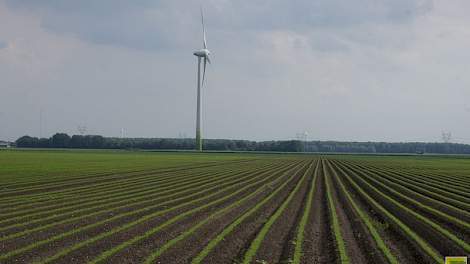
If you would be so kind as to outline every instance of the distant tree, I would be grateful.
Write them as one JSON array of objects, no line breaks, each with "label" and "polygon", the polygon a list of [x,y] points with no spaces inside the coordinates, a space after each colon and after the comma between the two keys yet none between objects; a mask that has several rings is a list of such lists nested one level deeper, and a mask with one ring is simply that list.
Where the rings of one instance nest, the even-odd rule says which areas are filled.
[{"label": "distant tree", "polygon": [[84,136],[80,135],[73,135],[71,138],[69,145],[70,147],[75,148],[83,148],[83,144]]},{"label": "distant tree", "polygon": [[91,136],[91,148],[95,148],[97,149],[101,148],[105,145],[105,141],[104,137],[98,135],[95,135]]},{"label": "distant tree", "polygon": [[47,138],[40,138],[38,141],[38,147],[42,148],[46,148],[50,147],[50,140]]},{"label": "distant tree", "polygon": [[[310,141],[305,144],[301,141],[297,140],[277,141],[264,141],[260,142],[243,140],[215,139],[204,139],[204,149],[209,150],[262,151],[293,152],[297,152],[304,151],[305,146],[309,151],[322,152],[365,153],[431,153],[454,154],[470,154],[470,145],[451,143],[421,143],[417,142],[399,143],[373,142],[349,142],[327,141]],[[35,137],[23,136],[16,140],[16,147],[43,148],[53,147],[58,148],[92,148],[99,149],[103,148],[112,149],[194,149],[195,145],[195,140],[190,138],[110,138],[97,135],[74,135],[71,137],[64,133],[58,133],[49,138],[43,138],[39,139]]]},{"label": "distant tree", "polygon": [[65,133],[57,133],[51,137],[51,147],[58,148],[67,148],[71,145],[69,145],[71,139],[70,136]]},{"label": "distant tree", "polygon": [[26,135],[27,136],[23,136],[17,139],[16,142],[17,147],[26,147],[33,148],[38,147],[39,139],[35,137],[31,137]]}]

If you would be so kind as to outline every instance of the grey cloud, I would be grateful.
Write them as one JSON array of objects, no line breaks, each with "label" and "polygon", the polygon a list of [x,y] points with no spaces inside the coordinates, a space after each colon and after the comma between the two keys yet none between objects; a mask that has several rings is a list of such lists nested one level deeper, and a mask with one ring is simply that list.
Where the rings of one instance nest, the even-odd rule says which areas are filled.
[{"label": "grey cloud", "polygon": [[[434,8],[431,1],[409,0],[360,0],[356,1],[324,0],[301,1],[257,0],[248,1],[206,0],[205,7],[209,46],[213,52],[215,62],[209,66],[207,84],[204,90],[204,136],[221,138],[286,139],[301,131],[309,131],[312,139],[379,140],[397,141],[415,139],[432,140],[439,136],[443,127],[456,134],[469,132],[467,106],[469,76],[465,74],[469,61],[462,53],[470,43],[470,36],[464,32],[470,23],[467,19],[455,17],[456,10],[465,10],[464,5],[451,1],[440,1]],[[175,136],[182,132],[193,135],[194,125],[196,61],[190,52],[200,44],[199,3],[195,1],[134,1],[102,0],[58,1],[9,0],[6,9],[0,0],[0,28],[11,30],[11,36],[3,36],[5,41],[17,41],[14,49],[0,51],[0,73],[2,80],[2,94],[10,98],[1,105],[1,124],[10,124],[0,130],[0,138],[15,139],[24,133],[38,135],[38,109],[43,106],[45,123],[43,134],[61,131],[76,133],[76,125],[86,125],[91,133],[118,135],[124,126],[128,136]],[[35,54],[34,63],[21,58],[25,54]],[[449,32],[445,37],[439,37],[441,32]]]},{"label": "grey cloud", "polygon": [[4,49],[4,48],[8,47],[8,43],[0,40],[0,49]]},{"label": "grey cloud", "polygon": [[41,12],[45,14],[42,18],[42,26],[48,30],[60,34],[73,34],[82,39],[95,43],[129,47],[132,48],[143,49],[167,48],[177,43],[168,36],[176,30],[181,23],[172,11],[165,7],[165,4],[157,1],[126,1],[122,0],[114,1],[36,1],[7,1],[8,5],[16,10],[34,12]]},{"label": "grey cloud", "polygon": [[349,45],[342,39],[339,39],[338,37],[326,34],[323,34],[321,38],[312,38],[312,42],[311,47],[314,51],[315,50],[322,52],[340,52],[349,51],[350,49]]},{"label": "grey cloud", "polygon": [[[18,10],[45,12],[43,19],[43,27],[57,33],[68,33],[75,34],[81,38],[94,43],[114,45],[146,50],[151,49],[173,48],[186,45],[186,36],[195,30],[199,30],[199,24],[193,21],[199,21],[198,12],[200,1],[180,1],[168,0],[164,1],[148,0],[133,1],[117,0],[93,1],[95,0],[67,1],[53,0],[47,1],[25,0],[7,0],[8,5]],[[203,4],[207,15],[208,26],[213,30],[230,31],[248,30],[252,31],[281,30],[301,31],[321,27],[349,27],[355,25],[367,23],[401,23],[409,21],[419,15],[432,9],[432,0],[363,0],[357,1],[333,0],[297,0],[291,1],[281,0],[265,1],[261,0],[229,1],[216,0]]]}]

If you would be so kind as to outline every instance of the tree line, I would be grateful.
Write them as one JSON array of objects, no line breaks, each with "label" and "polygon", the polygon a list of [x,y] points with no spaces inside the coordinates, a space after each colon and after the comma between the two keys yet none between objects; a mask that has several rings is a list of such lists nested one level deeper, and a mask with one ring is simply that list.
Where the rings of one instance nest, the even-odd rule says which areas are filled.
[{"label": "tree line", "polygon": [[[22,148],[72,148],[95,149],[150,149],[181,150],[190,150],[195,149],[195,140],[190,138],[127,138],[105,137],[98,135],[76,135],[70,136],[65,133],[57,133],[49,138],[40,138],[28,136],[23,136],[16,140],[16,146]],[[260,142],[244,140],[214,139],[204,139],[204,150],[253,151],[268,151],[297,152],[302,151],[302,143],[296,140],[282,141],[272,141]]]},{"label": "tree line", "polygon": [[[297,140],[273,141],[259,141],[220,139],[204,139],[204,149],[216,151],[255,151],[298,152],[316,152],[329,153],[333,152],[342,153],[416,153],[420,154],[427,153],[450,154],[470,154],[470,145],[465,144],[447,143],[433,143],[413,142],[399,143],[377,142],[351,142],[329,141],[312,141],[304,142]],[[27,136],[23,136],[16,140],[16,146],[22,148],[69,148],[92,149],[110,149],[179,150],[190,150],[195,149],[195,140],[190,138],[127,138],[105,137],[98,135],[74,135],[70,136],[65,133],[57,133],[49,138],[40,138]]]}]

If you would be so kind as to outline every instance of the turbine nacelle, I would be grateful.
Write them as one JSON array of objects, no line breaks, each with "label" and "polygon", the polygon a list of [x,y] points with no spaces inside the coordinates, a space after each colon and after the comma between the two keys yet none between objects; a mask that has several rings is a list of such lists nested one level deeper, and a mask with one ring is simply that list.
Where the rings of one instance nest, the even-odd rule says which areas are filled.
[{"label": "turbine nacelle", "polygon": [[198,50],[193,53],[195,56],[200,57],[208,58],[210,54],[210,51],[207,49],[200,49],[202,50]]}]

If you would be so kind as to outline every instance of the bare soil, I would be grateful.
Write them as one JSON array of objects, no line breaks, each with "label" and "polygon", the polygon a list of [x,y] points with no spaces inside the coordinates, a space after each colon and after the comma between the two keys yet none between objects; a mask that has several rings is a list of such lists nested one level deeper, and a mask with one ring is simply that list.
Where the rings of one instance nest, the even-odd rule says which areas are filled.
[{"label": "bare soil", "polygon": [[[91,244],[69,254],[58,261],[60,263],[82,263],[92,259],[97,256],[102,252],[110,249],[136,236],[144,233],[150,229],[163,223],[172,218],[192,209],[206,204],[212,201],[226,196],[231,193],[238,190],[239,187],[235,187],[204,201],[189,205],[180,210],[180,209],[138,225],[125,231],[116,233],[104,239]],[[177,234],[186,230],[191,226],[204,219],[214,211],[229,205],[235,202],[239,199],[239,196],[234,196],[222,202],[204,209],[170,226],[165,228],[153,236],[163,240],[164,238],[171,239],[175,233]],[[238,194],[242,196],[249,194],[264,183],[259,183]],[[131,249],[132,253],[145,252],[142,247],[138,252]],[[250,180],[246,180],[246,185],[259,179]],[[121,264],[124,258],[117,258]],[[139,254],[138,259],[142,258]]]},{"label": "bare soil", "polygon": [[321,167],[318,172],[312,206],[308,219],[308,221],[305,229],[303,247],[303,254],[301,258],[301,263],[317,263],[322,264],[335,263],[336,257],[335,247],[330,222],[330,217],[328,213],[326,194],[326,189],[323,168]]},{"label": "bare soil", "polygon": [[[76,244],[149,215],[216,192],[223,187],[231,186],[224,192],[166,213],[130,228],[89,244],[57,260],[56,263],[84,263],[95,258],[105,251],[109,250],[164,223],[169,220],[190,210],[231,194],[250,183],[257,183],[239,194],[182,218],[146,238],[124,249],[107,259],[104,263],[140,263],[162,246],[187,231],[219,210],[224,209],[257,190],[261,191],[242,203],[211,219],[194,232],[165,251],[155,262],[177,264],[188,263],[204,249],[206,245],[232,223],[274,191],[280,185],[291,179],[284,188],[252,215],[243,221],[216,246],[202,262],[206,264],[240,263],[250,245],[268,220],[293,190],[307,168],[308,157],[273,163],[278,167],[262,176],[263,181],[253,178],[268,170],[258,171],[250,165],[250,160],[231,162],[215,162],[166,169],[125,172],[117,174],[88,175],[67,180],[54,180],[44,183],[34,183],[30,186],[20,184],[9,186],[5,193],[0,193],[0,198],[24,197],[30,194],[46,195],[51,191],[66,190],[84,186],[92,186],[97,183],[114,183],[127,177],[138,179],[137,187],[147,174],[170,175],[202,174],[198,168],[213,167],[217,169],[207,171],[207,175],[218,174],[231,165],[249,166],[244,172],[227,177],[237,182],[231,185],[227,181],[211,184],[205,192],[188,198],[195,190],[186,190],[170,199],[184,198],[166,205],[158,205],[171,198],[159,198],[158,194],[142,197],[137,205],[126,205],[126,199],[121,204],[126,208],[112,209],[118,205],[109,206],[112,211],[81,219],[67,224],[61,224],[17,238],[0,242],[0,255],[35,243],[39,241],[107,219],[119,214],[157,205],[157,207],[136,214],[121,218],[44,245],[1,263],[29,263],[42,260]],[[300,220],[307,204],[308,193],[315,179],[315,188],[307,224],[305,228],[301,263],[316,263],[323,264],[338,263],[339,258],[330,220],[325,181],[330,176],[333,199],[347,253],[351,263],[387,263],[387,260],[338,183],[341,181],[359,207],[368,215],[387,246],[400,263],[408,264],[415,263],[429,264],[434,262],[399,226],[395,224],[351,184],[350,180],[356,183],[379,204],[409,227],[442,255],[468,255],[470,252],[466,252],[455,243],[399,206],[385,199],[366,183],[371,185],[400,203],[444,228],[470,244],[470,231],[449,222],[411,203],[364,176],[368,169],[359,162],[329,158],[325,163],[319,162],[317,178],[312,177],[313,169],[308,174],[285,209],[268,232],[254,258],[253,263],[290,263],[293,258],[294,243]],[[409,197],[464,221],[470,220],[468,216],[459,217],[459,212],[425,199],[405,189],[396,188]],[[28,229],[66,219],[65,215],[50,220],[46,220],[33,224],[0,232],[0,237]],[[390,187],[385,178],[393,180],[393,171],[371,176]],[[103,203],[99,208],[104,210],[108,206]],[[52,200],[41,205],[54,204]],[[40,218],[49,215],[46,211]],[[92,209],[80,213],[91,213]],[[285,171],[289,173],[279,178]],[[149,177],[149,182],[157,183]],[[337,178],[332,170],[338,173]],[[57,204],[58,209],[63,204]],[[35,208],[33,203],[30,208]]]}]

